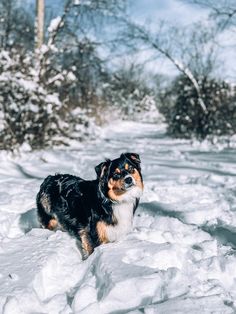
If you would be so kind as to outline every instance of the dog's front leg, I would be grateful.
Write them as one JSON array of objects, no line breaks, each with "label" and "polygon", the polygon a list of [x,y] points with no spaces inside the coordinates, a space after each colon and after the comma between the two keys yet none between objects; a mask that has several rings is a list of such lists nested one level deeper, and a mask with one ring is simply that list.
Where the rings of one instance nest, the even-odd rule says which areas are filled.
[{"label": "dog's front leg", "polygon": [[92,243],[92,241],[87,229],[86,228],[79,230],[80,241],[81,239],[82,252],[82,256],[83,260],[87,259],[89,256],[90,255],[93,253],[94,247]]}]

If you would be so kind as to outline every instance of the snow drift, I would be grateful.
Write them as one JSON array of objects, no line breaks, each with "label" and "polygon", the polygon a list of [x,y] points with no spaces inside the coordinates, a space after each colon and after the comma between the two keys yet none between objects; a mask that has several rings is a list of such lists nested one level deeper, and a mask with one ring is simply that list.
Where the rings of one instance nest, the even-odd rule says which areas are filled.
[{"label": "snow drift", "polygon": [[[52,150],[32,153],[26,152],[16,158],[2,151],[0,158],[0,312],[5,314],[32,313],[68,314],[73,313],[200,313],[234,313],[236,309],[236,270],[235,241],[236,223],[236,178],[235,147],[213,146],[208,143],[190,145],[188,140],[173,140],[165,137],[163,125],[123,122],[117,126],[116,130],[111,126],[103,130],[102,139],[88,142],[67,150]],[[145,187],[145,192],[135,217],[133,231],[121,241],[100,246],[86,261],[82,261],[80,252],[74,240],[65,233],[58,231],[56,233],[38,228],[35,213],[35,196],[44,177],[50,173],[61,172],[76,174],[88,179],[96,176],[93,167],[105,158],[114,158],[124,151],[134,151],[141,155]]]}]

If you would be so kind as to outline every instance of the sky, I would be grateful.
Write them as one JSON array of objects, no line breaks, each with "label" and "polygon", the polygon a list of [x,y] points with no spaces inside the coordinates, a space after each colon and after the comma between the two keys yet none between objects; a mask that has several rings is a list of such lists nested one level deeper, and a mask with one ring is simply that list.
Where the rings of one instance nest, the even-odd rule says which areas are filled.
[{"label": "sky", "polygon": [[[175,0],[128,0],[131,2],[131,6],[129,10],[129,14],[134,21],[141,24],[148,22],[151,29],[155,30],[158,23],[164,21],[175,26],[187,27],[193,23],[201,21],[207,23],[209,11],[200,7],[188,4],[187,1]],[[231,32],[227,32],[221,34],[220,40],[228,49],[223,49],[219,48],[220,62],[219,62],[222,66],[218,69],[221,76],[223,72],[224,78],[236,80],[236,61],[235,49],[232,46],[233,41]],[[162,74],[173,75],[177,73],[173,65],[166,60],[162,59],[156,59],[152,62],[146,61],[155,57],[152,51],[145,50],[147,51],[139,51],[139,53],[134,56],[123,56],[122,60],[114,59],[114,63],[121,62],[125,62],[127,57],[127,62],[134,57],[137,62],[146,62],[146,68],[148,71],[157,72]],[[60,10],[63,6],[64,0],[45,0],[45,3],[48,8],[53,8],[52,12],[56,12],[56,16],[60,14]],[[29,3],[34,3],[34,0],[28,0]],[[223,67],[225,71],[222,71]]]},{"label": "sky", "polygon": [[144,22],[149,19],[150,19],[154,22],[165,20],[174,24],[185,25],[207,18],[208,11],[185,3],[181,1],[175,0],[137,0],[133,2],[133,6],[135,14],[135,18],[137,21]]},{"label": "sky", "polygon": [[[133,14],[131,13],[132,18],[139,23],[143,23],[148,22],[154,30],[158,22],[166,22],[174,26],[186,27],[194,23],[199,22],[208,23],[209,10],[201,8],[195,5],[187,4],[187,1],[175,0],[133,0]],[[232,35],[232,31],[226,31],[219,36],[222,47],[218,47],[219,59],[219,69],[215,73],[229,80],[236,81],[236,56],[234,44],[236,39]],[[156,59],[155,62],[150,62],[145,65],[151,71],[169,75],[173,75],[177,73],[176,70],[171,63],[164,59]],[[148,58],[152,59],[153,55],[151,51],[139,52],[138,60],[143,61]]]}]

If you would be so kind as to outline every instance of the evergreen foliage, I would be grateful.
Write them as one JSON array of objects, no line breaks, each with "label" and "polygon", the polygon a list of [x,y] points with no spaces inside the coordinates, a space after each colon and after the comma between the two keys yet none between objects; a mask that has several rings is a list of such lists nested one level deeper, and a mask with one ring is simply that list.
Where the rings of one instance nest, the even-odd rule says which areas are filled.
[{"label": "evergreen foliage", "polygon": [[236,96],[234,87],[231,86],[225,82],[209,78],[202,78],[197,80],[200,87],[200,91],[207,109],[205,113],[199,105],[199,99],[196,90],[188,79],[180,75],[172,84],[167,93],[170,100],[162,104],[160,108],[166,119],[168,126],[168,133],[175,137],[184,138],[196,137],[199,139],[203,139],[210,135],[233,135],[236,131]]}]

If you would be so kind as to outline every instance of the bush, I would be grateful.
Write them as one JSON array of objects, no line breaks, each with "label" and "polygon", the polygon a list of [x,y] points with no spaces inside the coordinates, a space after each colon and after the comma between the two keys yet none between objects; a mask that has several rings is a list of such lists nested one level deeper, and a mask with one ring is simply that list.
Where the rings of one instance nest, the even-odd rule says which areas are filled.
[{"label": "bush", "polygon": [[124,119],[134,120],[141,121],[153,122],[161,118],[157,109],[157,108],[153,90],[149,87],[144,76],[141,71],[143,69],[136,65],[132,64],[128,67],[123,67],[110,76],[108,82],[104,86],[103,91],[106,102],[110,102],[114,107],[120,111],[120,116]]},{"label": "bush", "polygon": [[15,52],[0,51],[0,55],[0,149],[14,150],[24,143],[26,143],[33,149],[60,144],[67,144],[69,138],[74,138],[80,140],[83,136],[83,132],[87,134],[87,130],[89,126],[89,121],[82,109],[75,111],[70,110],[65,98],[63,103],[60,98],[59,91],[61,84],[73,80],[73,75],[65,70],[60,73],[54,73],[54,77],[41,77],[39,73],[40,68],[36,66],[32,60],[35,60],[30,52],[23,56]]},{"label": "bush", "polygon": [[233,87],[223,81],[217,81],[213,79],[205,78],[198,80],[203,101],[208,111],[204,112],[200,105],[197,93],[195,89],[187,78],[180,76],[174,82],[171,87],[171,90],[166,91],[168,101],[164,102],[160,107],[160,111],[164,114],[168,127],[168,133],[174,137],[185,138],[197,137],[199,139],[203,139],[210,135],[230,135],[236,133],[236,95]]}]

